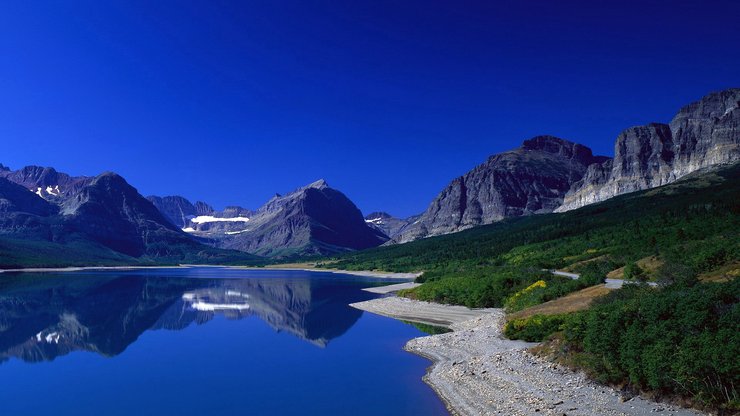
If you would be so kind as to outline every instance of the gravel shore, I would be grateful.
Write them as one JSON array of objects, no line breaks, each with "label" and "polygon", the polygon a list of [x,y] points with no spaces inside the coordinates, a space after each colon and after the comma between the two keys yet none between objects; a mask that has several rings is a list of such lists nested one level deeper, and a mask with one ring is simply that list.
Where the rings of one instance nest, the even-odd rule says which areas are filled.
[{"label": "gravel shore", "polygon": [[[535,344],[506,340],[501,333],[505,313],[500,309],[488,309],[483,313],[470,319],[456,321],[448,325],[455,332],[412,339],[405,346],[406,350],[428,358],[434,362],[424,379],[438,394],[454,415],[584,415],[700,415],[703,413],[649,401],[636,397],[625,401],[616,390],[591,382],[584,376],[530,354],[526,349]],[[430,305],[435,305],[434,310],[437,315],[443,314],[445,308],[460,308],[391,297],[361,303],[355,307],[389,316],[397,315],[399,310],[407,314],[413,304],[418,304],[420,310],[430,310]],[[454,309],[452,316],[458,316],[460,312]]]}]

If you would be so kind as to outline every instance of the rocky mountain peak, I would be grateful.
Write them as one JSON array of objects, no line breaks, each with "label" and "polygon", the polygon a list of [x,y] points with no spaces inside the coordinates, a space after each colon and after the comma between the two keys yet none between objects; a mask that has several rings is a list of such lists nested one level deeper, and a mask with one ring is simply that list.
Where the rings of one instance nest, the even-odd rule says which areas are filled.
[{"label": "rocky mountain peak", "polygon": [[725,90],[710,93],[698,101],[692,103],[681,108],[670,123],[671,129],[674,132],[678,130],[686,123],[693,120],[694,121],[718,119],[729,116],[732,112],[740,108],[740,88],[730,88]]},{"label": "rocky mountain peak", "polygon": [[709,94],[697,101],[681,108],[669,124],[653,123],[626,129],[616,139],[614,160],[590,167],[583,179],[573,184],[557,211],[566,211],[626,193],[652,188],[673,182],[688,174],[708,167],[735,162],[740,159],[740,88],[732,88]]},{"label": "rocky mountain peak", "polygon": [[33,183],[38,186],[46,186],[59,184],[59,174],[54,168],[37,166],[25,166],[17,172],[21,180],[25,183]]},{"label": "rocky mountain peak", "polygon": [[489,157],[487,161],[460,177],[455,179],[439,194],[422,215],[401,228],[393,238],[393,242],[404,242],[429,236],[444,234],[494,222],[509,217],[551,212],[559,206],[573,183],[581,179],[590,165],[608,158],[595,157],[588,147],[552,136],[537,136],[523,142],[521,147]]},{"label": "rocky mountain peak", "polygon": [[386,212],[381,211],[377,211],[369,214],[365,216],[366,221],[367,220],[382,219],[386,219],[393,218],[393,216]]},{"label": "rocky mountain peak", "polygon": [[522,150],[529,151],[539,151],[556,155],[568,159],[574,159],[587,166],[593,163],[599,163],[608,158],[601,156],[594,156],[591,149],[583,145],[553,136],[549,135],[540,135],[524,141],[521,147]]},{"label": "rocky mountain peak", "polygon": [[215,211],[213,207],[210,205],[202,201],[196,201],[194,205],[195,211],[198,216],[211,214]]},{"label": "rocky mountain peak", "polygon": [[327,182],[323,179],[320,179],[316,181],[307,185],[303,188],[301,189],[324,189],[329,188],[329,186]]}]

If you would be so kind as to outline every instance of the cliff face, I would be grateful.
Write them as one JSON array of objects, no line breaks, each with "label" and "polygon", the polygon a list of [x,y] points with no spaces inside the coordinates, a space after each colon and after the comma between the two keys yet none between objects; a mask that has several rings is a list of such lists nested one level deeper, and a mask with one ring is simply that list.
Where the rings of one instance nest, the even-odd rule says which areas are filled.
[{"label": "cliff face", "polygon": [[204,202],[199,201],[194,204],[183,197],[179,196],[167,196],[163,197],[153,196],[148,196],[147,199],[173,224],[180,228],[184,228],[188,226],[191,219],[201,215],[209,215],[214,212],[214,209]]},{"label": "cliff face", "polygon": [[614,196],[667,184],[695,171],[717,165],[734,162],[740,159],[740,89],[730,89],[710,94],[698,101],[682,108],[669,125],[656,123],[627,129],[617,137],[614,160],[590,167],[583,179],[575,183],[567,193],[562,204],[556,211],[561,212],[608,199]]},{"label": "cliff face", "polygon": [[416,221],[405,228],[394,238],[392,242],[401,243],[429,236],[444,234],[494,222],[509,217],[551,212],[561,204],[564,196],[573,183],[581,179],[590,165],[604,162],[608,158],[593,156],[590,148],[551,136],[539,136],[524,142],[520,148],[492,156],[484,163],[461,177],[454,179],[435,199],[428,208]]}]

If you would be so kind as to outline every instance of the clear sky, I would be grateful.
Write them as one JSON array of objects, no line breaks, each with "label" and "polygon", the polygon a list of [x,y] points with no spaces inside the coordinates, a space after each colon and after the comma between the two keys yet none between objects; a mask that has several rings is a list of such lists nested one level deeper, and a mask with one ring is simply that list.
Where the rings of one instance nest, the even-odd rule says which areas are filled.
[{"label": "clear sky", "polygon": [[205,200],[219,208],[232,203],[255,209],[277,192],[284,193],[322,177],[347,194],[365,213],[381,209],[403,217],[421,211],[450,180],[468,171],[491,154],[513,148],[532,135],[552,134],[588,145],[598,153],[612,155],[615,136],[626,127],[654,121],[667,122],[680,107],[714,90],[740,86],[740,2],[736,1],[451,1],[211,1],[4,1],[0,15],[0,162],[15,168],[31,164],[51,166],[74,175],[93,175],[110,169],[121,174],[144,194],[180,194],[192,200]]}]

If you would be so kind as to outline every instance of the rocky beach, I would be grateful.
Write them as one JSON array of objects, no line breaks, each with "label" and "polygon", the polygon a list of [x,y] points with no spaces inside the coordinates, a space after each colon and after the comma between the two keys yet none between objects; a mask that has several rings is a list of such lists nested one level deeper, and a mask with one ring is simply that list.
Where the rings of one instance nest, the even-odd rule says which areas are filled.
[{"label": "rocky beach", "polygon": [[457,306],[442,305],[394,297],[386,297],[351,305],[360,309],[405,320],[448,326],[454,332],[411,339],[405,346],[405,350],[429,358],[433,363],[424,379],[437,393],[454,415],[601,415],[702,415],[698,411],[681,408],[636,397],[628,398],[612,388],[592,382],[584,375],[534,356],[527,350],[536,344],[505,339],[502,333],[504,314],[503,309],[468,309],[467,315]]}]

